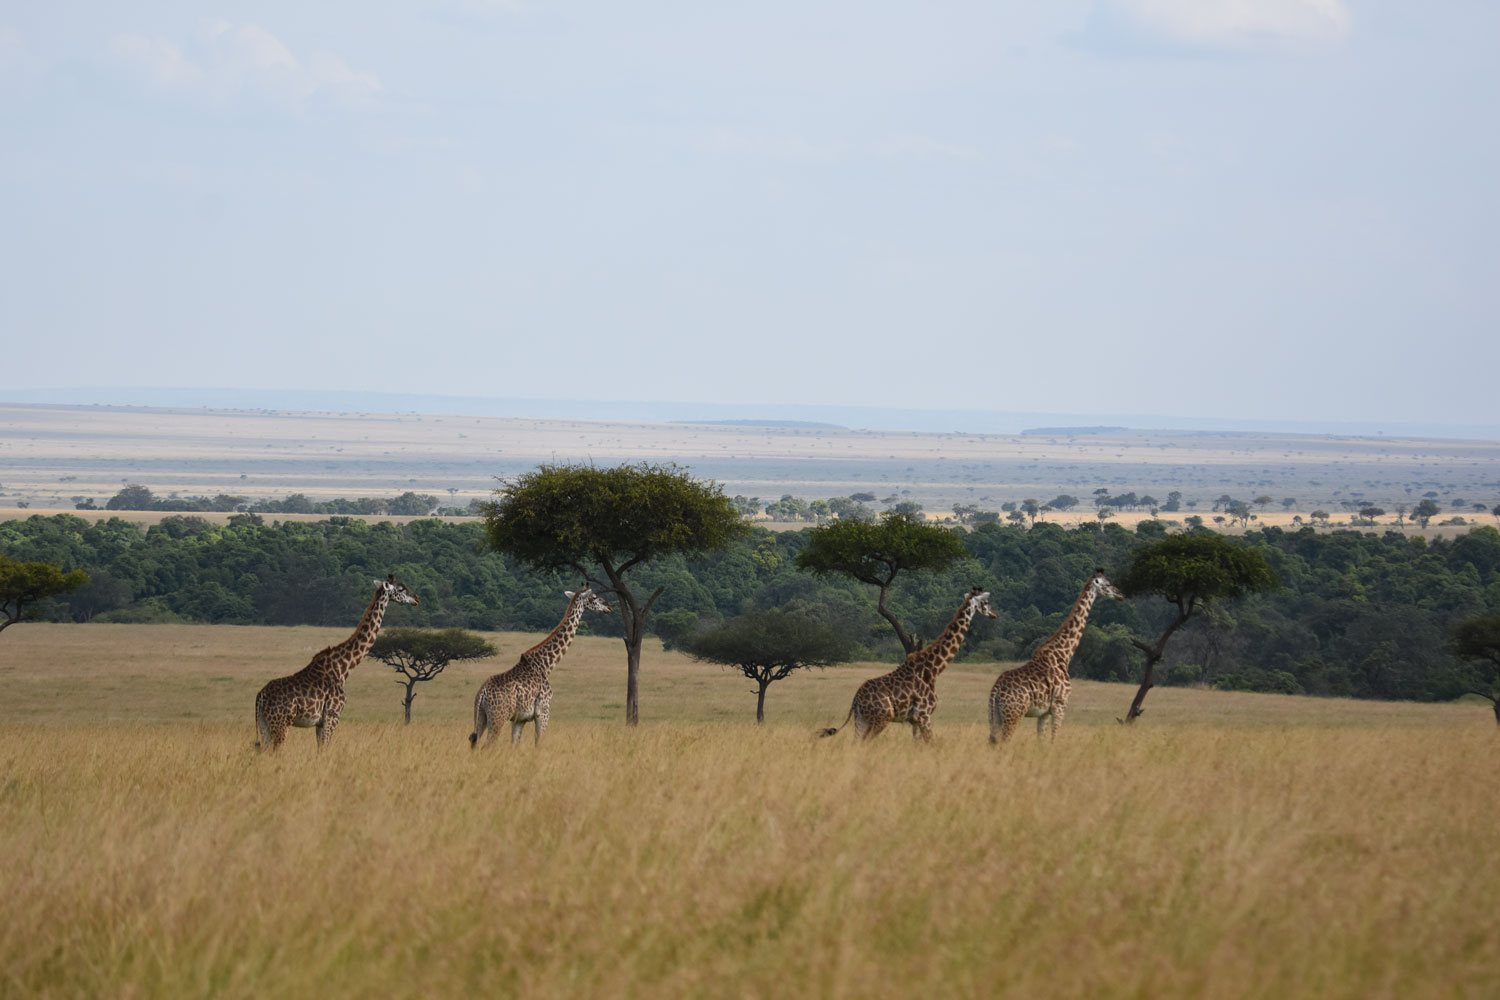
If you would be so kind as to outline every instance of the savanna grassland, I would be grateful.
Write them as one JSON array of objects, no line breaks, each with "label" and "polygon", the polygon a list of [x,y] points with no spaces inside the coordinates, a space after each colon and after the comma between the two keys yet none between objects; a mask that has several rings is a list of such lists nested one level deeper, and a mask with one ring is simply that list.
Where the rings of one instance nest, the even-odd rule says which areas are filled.
[{"label": "savanna grassland", "polygon": [[1482,997],[1499,991],[1500,775],[1493,718],[1483,706],[1373,703],[1175,689],[1154,690],[1138,726],[1118,726],[1130,689],[1079,682],[1064,734],[1055,745],[1024,738],[997,750],[987,745],[983,698],[1000,664],[961,664],[941,678],[933,746],[918,746],[895,729],[868,745],[810,734],[843,718],[853,688],[879,664],[805,673],[772,686],[761,729],[744,679],[647,646],[638,729],[622,726],[623,652],[618,642],[583,636],[554,675],[553,723],[542,745],[467,750],[473,688],[538,637],[496,633],[500,657],[456,666],[420,690],[412,726],[402,726],[395,674],[370,660],[351,675],[349,708],[332,749],[316,755],[311,732],[294,730],[280,755],[256,755],[250,714],[253,691],[347,629],[26,624],[0,635],[0,994],[18,996],[850,996],[873,995]]}]

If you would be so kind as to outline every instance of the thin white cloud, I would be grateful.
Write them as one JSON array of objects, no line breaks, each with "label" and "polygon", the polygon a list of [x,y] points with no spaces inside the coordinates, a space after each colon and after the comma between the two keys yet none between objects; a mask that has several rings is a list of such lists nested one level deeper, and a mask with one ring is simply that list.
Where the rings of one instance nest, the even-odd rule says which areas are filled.
[{"label": "thin white cloud", "polygon": [[164,85],[184,85],[198,83],[204,79],[204,72],[181,52],[178,47],[166,39],[125,32],[110,41],[110,50],[116,59],[140,73],[153,83]]},{"label": "thin white cloud", "polygon": [[1221,48],[1255,48],[1280,45],[1333,44],[1343,41],[1351,29],[1352,18],[1345,0],[1107,0],[1136,23],[1181,44]]},{"label": "thin white cloud", "polygon": [[889,136],[875,145],[875,152],[886,159],[912,160],[923,162],[946,161],[974,161],[984,158],[978,150],[970,146],[945,142],[928,136],[908,133],[900,133]]},{"label": "thin white cloud", "polygon": [[700,138],[700,146],[713,154],[756,157],[787,162],[808,163],[828,163],[839,158],[844,148],[838,143],[812,141],[799,136],[752,133],[734,129],[719,127],[710,130]]},{"label": "thin white cloud", "polygon": [[325,52],[314,52],[302,60],[285,42],[257,24],[220,21],[208,25],[192,58],[170,39],[134,33],[118,34],[110,43],[111,54],[121,63],[156,85],[187,88],[217,98],[249,94],[295,104],[323,94],[345,105],[358,106],[371,102],[381,91],[381,83],[374,73],[353,70],[340,56]]}]

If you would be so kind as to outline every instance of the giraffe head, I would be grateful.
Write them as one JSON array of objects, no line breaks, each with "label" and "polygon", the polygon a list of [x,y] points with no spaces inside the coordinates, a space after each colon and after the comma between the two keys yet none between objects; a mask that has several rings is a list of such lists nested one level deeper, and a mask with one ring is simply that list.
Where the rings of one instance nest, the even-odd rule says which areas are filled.
[{"label": "giraffe head", "polygon": [[579,591],[564,591],[565,595],[572,601],[576,597],[582,610],[612,613],[612,608],[585,583]]},{"label": "giraffe head", "polygon": [[375,580],[377,587],[381,588],[388,598],[408,605],[420,605],[420,600],[391,574],[385,581]]},{"label": "giraffe head", "polygon": [[975,614],[994,619],[999,616],[992,608],[989,601],[990,593],[976,586],[971,589],[969,597],[970,604]]},{"label": "giraffe head", "polygon": [[1091,592],[1094,597],[1104,596],[1123,601],[1126,597],[1110,581],[1102,568],[1096,570],[1089,584]]}]

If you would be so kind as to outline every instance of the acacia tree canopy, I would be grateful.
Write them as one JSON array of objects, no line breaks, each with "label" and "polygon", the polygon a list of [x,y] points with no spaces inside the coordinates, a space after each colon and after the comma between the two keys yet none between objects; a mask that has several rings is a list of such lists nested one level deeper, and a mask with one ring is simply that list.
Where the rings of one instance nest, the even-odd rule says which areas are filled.
[{"label": "acacia tree canopy", "polygon": [[879,588],[877,609],[892,625],[907,654],[919,648],[916,640],[907,633],[887,604],[890,589],[899,572],[943,569],[968,555],[959,533],[924,522],[921,516],[888,511],[876,522],[840,520],[816,529],[810,534],[807,546],[797,556],[797,566],[820,576],[838,573]]},{"label": "acacia tree canopy", "polygon": [[602,469],[589,465],[542,465],[495,490],[496,498],[481,506],[488,545],[536,569],[572,569],[598,583],[597,572],[621,601],[627,659],[626,722],[638,723],[638,673],[645,621],[661,588],[641,602],[630,588],[626,575],[636,566],[668,554],[699,555],[721,548],[749,529],[745,521],[717,484],[695,479],[683,468],[642,463]]},{"label": "acacia tree canopy", "polygon": [[65,572],[55,565],[44,562],[16,562],[0,554],[0,614],[0,631],[17,622],[37,617],[39,610],[35,605],[49,598],[78,589],[88,582],[88,575],[82,570]]}]

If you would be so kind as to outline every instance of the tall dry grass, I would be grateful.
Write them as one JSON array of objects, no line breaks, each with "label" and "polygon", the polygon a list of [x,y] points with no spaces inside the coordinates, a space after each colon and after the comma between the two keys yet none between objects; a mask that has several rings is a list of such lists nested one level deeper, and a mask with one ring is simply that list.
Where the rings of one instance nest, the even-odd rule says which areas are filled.
[{"label": "tall dry grass", "polygon": [[149,725],[17,725],[0,732],[0,900],[0,990],[14,996],[384,996],[503,995],[862,996],[921,990],[972,996],[1487,996],[1500,988],[1500,940],[1494,932],[1500,816],[1494,733],[1480,726],[1440,736],[1426,729],[1075,728],[1056,746],[1025,740],[991,751],[979,726],[955,727],[929,749],[890,737],[869,745],[813,740],[802,726],[580,724],[540,747],[468,753],[441,724],[349,726],[331,752],[254,756],[236,725],[180,723]]},{"label": "tall dry grass", "polygon": [[[203,662],[192,670],[165,653],[107,699],[89,693],[86,657],[47,664],[1,660],[0,759],[0,996],[857,996],[908,993],[978,996],[1482,997],[1500,993],[1499,744],[1489,712],[1466,706],[1391,706],[1179,691],[1154,691],[1143,723],[1128,729],[1104,721],[1125,704],[1119,686],[1079,685],[1080,710],[1054,746],[1026,737],[992,750],[979,709],[991,673],[951,671],[941,681],[935,745],[923,748],[895,730],[869,745],[810,736],[871,668],[810,675],[808,688],[772,687],[772,725],[757,729],[745,684],[702,665],[655,661],[645,724],[629,732],[605,699],[619,697],[619,646],[567,662],[546,741],[471,753],[466,744],[469,683],[509,662],[485,663],[401,727],[396,687],[369,662],[333,748],[320,756],[300,730],[277,756],[254,754],[246,701],[213,701],[215,683],[252,693],[257,684],[217,658],[216,631],[136,633],[136,648],[174,642]],[[99,712],[104,703],[140,708],[139,720]],[[117,633],[96,633],[124,658]]]}]

